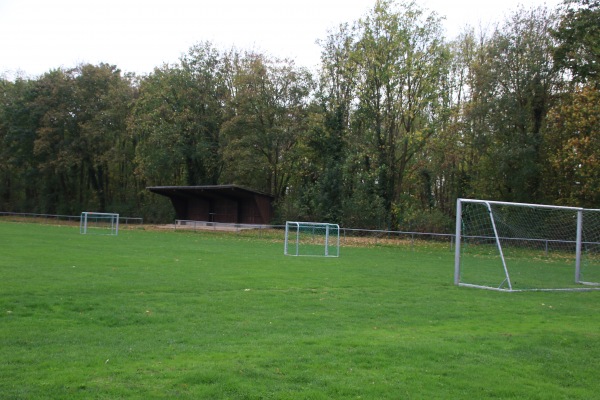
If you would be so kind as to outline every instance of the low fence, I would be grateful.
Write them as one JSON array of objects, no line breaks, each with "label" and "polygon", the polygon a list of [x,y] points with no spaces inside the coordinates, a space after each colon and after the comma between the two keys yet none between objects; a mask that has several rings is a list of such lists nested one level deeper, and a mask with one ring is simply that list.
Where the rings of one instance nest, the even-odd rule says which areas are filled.
[{"label": "low fence", "polygon": [[[3,218],[15,221],[33,220],[39,222],[57,224],[79,224],[81,216],[77,215],[44,214],[28,213],[0,212],[0,218]],[[143,225],[143,218],[133,217],[125,217],[119,216],[119,224],[125,227],[129,225]]]},{"label": "low fence", "polygon": [[[454,250],[455,234],[408,231],[369,230],[365,229],[345,228],[340,227],[340,245],[348,245],[365,244],[369,245],[388,244],[397,244],[408,245],[412,248],[417,242],[425,242],[447,243],[450,250]],[[271,237],[283,240],[284,225],[244,224],[186,220],[175,220],[174,230],[212,231],[243,233],[247,235],[262,237]],[[49,214],[0,212],[0,219],[7,219],[13,221],[22,221],[31,220],[37,222],[53,224],[78,225],[80,221],[80,215],[71,215]],[[119,216],[119,224],[126,229],[129,225],[138,226],[143,225],[143,218],[135,217],[127,217]],[[525,240],[533,242],[545,243],[546,256],[549,252],[548,247],[550,243],[557,241],[548,239],[518,239],[510,238],[510,240]],[[584,242],[585,245],[594,246],[596,253],[600,247],[600,243],[594,242]],[[481,239],[494,239],[487,237]]]},{"label": "low fence", "polygon": [[[454,250],[455,240],[455,234],[407,231],[372,230],[340,227],[340,245],[366,244],[401,244],[413,246],[420,241],[447,243],[450,250]],[[186,220],[175,220],[175,229],[182,229],[202,231],[213,230],[211,231],[244,232],[250,235],[265,236],[267,231],[275,231],[277,235],[282,235],[286,225],[266,225],[226,223]],[[501,237],[501,241],[512,242],[526,242],[529,247],[533,242],[544,250],[547,257],[551,246],[557,244],[575,246],[575,241],[558,240],[539,238],[513,238]],[[597,252],[600,247],[600,243],[587,241],[581,243],[588,247],[593,247],[593,252]],[[485,241],[496,241],[494,236],[465,236],[473,240],[478,238]]]},{"label": "low fence", "polygon": [[450,250],[454,250],[455,234],[434,233],[407,231],[368,230],[362,229],[340,228],[343,243],[350,244],[353,238],[368,238],[375,244],[398,243],[410,244],[411,248],[419,241],[426,241],[442,243],[447,243]]},{"label": "low fence", "polygon": [[[447,246],[449,250],[454,251],[455,243],[455,235],[447,233],[433,233],[429,232],[374,230],[350,228],[340,228],[340,242],[341,246],[372,245],[392,245],[413,247],[418,244],[428,243]],[[161,228],[167,228],[172,227],[176,230],[210,231],[221,232],[231,232],[247,236],[275,240],[283,240],[285,225],[272,225],[225,223],[188,220],[175,220],[175,225],[162,225]],[[20,222],[25,221],[61,225],[80,225],[80,215],[71,215],[49,214],[0,212],[0,219]],[[501,239],[514,241],[518,240],[538,243],[539,247],[545,249],[546,257],[550,251],[549,245],[555,242],[571,245],[575,242],[565,241],[559,241],[548,239],[527,239],[503,238]],[[144,218],[120,216],[119,220],[120,226],[126,229],[130,226],[142,227]],[[585,241],[583,243],[588,253],[596,255],[600,254],[600,243]],[[490,237],[477,237],[481,239],[494,240]]]},{"label": "low fence", "polygon": [[[432,241],[440,243],[447,243],[450,250],[454,250],[455,234],[414,232],[412,231],[399,231],[373,230],[349,228],[340,228],[340,245],[345,245],[368,244],[366,245],[391,244],[400,244],[414,246],[417,241]],[[175,220],[174,230],[213,231],[234,232],[265,237],[268,231],[272,231],[276,232],[276,236],[282,235],[286,225],[265,225],[243,224],[226,223],[186,220]]]},{"label": "low fence", "polygon": [[175,229],[209,230],[230,231],[238,231],[252,229],[277,229],[277,226],[273,225],[248,224],[228,223],[211,222],[205,221],[183,220],[175,220]]}]

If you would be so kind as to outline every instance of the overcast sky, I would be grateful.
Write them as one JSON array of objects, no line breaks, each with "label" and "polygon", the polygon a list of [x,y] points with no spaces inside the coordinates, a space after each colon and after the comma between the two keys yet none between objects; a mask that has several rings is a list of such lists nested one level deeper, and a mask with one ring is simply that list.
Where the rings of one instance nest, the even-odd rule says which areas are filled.
[{"label": "overcast sky", "polygon": [[[58,67],[70,68],[82,63],[96,64],[103,62],[116,65],[125,72],[148,73],[164,63],[174,63],[195,43],[208,40],[219,48],[257,49],[277,57],[292,57],[300,66],[313,67],[319,63],[320,48],[315,42],[326,37],[327,31],[343,22],[352,22],[364,16],[375,4],[375,0],[107,0],[100,1],[77,0],[0,0],[0,75],[20,72],[33,77]],[[480,26],[503,21],[505,15],[522,5],[527,8],[544,4],[554,10],[561,0],[419,0],[418,5],[446,17],[445,25],[448,37],[454,37],[465,25]]]}]

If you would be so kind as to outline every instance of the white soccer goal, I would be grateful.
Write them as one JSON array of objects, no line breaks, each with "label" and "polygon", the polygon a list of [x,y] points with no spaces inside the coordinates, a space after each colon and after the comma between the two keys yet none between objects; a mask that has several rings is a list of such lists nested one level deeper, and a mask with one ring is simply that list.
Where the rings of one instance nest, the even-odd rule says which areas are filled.
[{"label": "white soccer goal", "polygon": [[87,212],[82,212],[80,219],[80,234],[87,234],[112,235],[118,235],[119,223],[119,214],[111,213]]},{"label": "white soccer goal", "polygon": [[312,256],[339,257],[340,239],[340,230],[339,225],[327,223],[301,222],[287,221],[285,228],[285,233],[284,254],[295,256]]},{"label": "white soccer goal", "polygon": [[455,266],[454,281],[456,285],[508,291],[539,290],[581,290],[600,289],[600,210],[543,205],[477,200],[457,199]]}]

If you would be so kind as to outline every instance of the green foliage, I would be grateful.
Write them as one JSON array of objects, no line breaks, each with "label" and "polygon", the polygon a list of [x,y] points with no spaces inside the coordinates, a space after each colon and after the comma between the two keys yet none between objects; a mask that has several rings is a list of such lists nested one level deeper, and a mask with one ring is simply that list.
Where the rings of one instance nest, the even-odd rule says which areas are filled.
[{"label": "green foliage", "polygon": [[558,202],[565,204],[571,204],[583,207],[596,208],[600,202],[600,140],[599,136],[600,128],[600,92],[597,88],[588,86],[575,89],[572,94],[564,96],[549,113],[549,119],[547,127],[547,152],[549,163],[548,179],[546,183],[553,193]]},{"label": "green foliage", "polygon": [[206,398],[255,399],[414,398],[442,399],[467,397],[544,399],[549,398],[589,399],[597,396],[598,384],[594,363],[600,355],[600,319],[595,311],[600,292],[508,294],[453,287],[451,269],[454,254],[444,245],[353,247],[343,246],[340,259],[283,257],[281,237],[249,238],[242,234],[224,234],[122,230],[118,236],[80,236],[76,227],[0,223],[5,253],[0,262],[0,392],[4,398],[54,399],[121,398]]},{"label": "green foliage", "polygon": [[455,227],[455,222],[453,218],[445,213],[438,209],[432,209],[427,212],[423,212],[421,208],[413,207],[404,210],[398,213],[400,215],[399,228],[406,231],[437,232],[452,232]]},{"label": "green foliage", "polygon": [[5,127],[6,163],[13,164],[18,162],[20,166],[7,186],[6,198],[26,195],[28,199],[19,204],[15,204],[10,209],[23,209],[26,203],[30,205],[30,211],[73,213],[87,206],[105,209],[112,193],[125,191],[123,187],[116,188],[111,179],[111,170],[127,171],[127,159],[117,150],[126,143],[125,124],[133,94],[129,83],[114,66],[103,64],[98,66],[86,65],[70,70],[55,70],[49,72],[36,81],[18,81],[7,91],[14,101],[1,108],[5,114],[2,120]]},{"label": "green foliage", "polygon": [[359,35],[357,39],[356,57],[359,73],[356,97],[358,101],[357,111],[354,117],[353,139],[362,145],[371,158],[370,167],[377,171],[377,190],[384,203],[386,213],[391,213],[392,205],[405,190],[403,186],[418,153],[426,146],[435,133],[440,110],[439,100],[442,96],[440,81],[447,67],[447,55],[442,36],[441,21],[435,14],[427,15],[413,3],[401,4],[397,9],[392,2],[378,1],[370,14],[359,22]]},{"label": "green foliage", "polygon": [[223,153],[227,161],[224,173],[230,182],[244,184],[272,194],[277,198],[282,198],[286,192],[298,161],[298,148],[301,135],[307,128],[308,116],[307,103],[312,83],[310,74],[304,69],[296,68],[292,61],[269,59],[262,55],[249,53],[237,61],[232,79],[234,91],[232,99],[232,116],[223,127]]},{"label": "green foliage", "polygon": [[559,26],[550,32],[559,41],[554,51],[554,58],[557,68],[569,71],[576,83],[588,83],[595,82],[597,86],[600,79],[600,0],[564,0],[561,12],[561,18]]},{"label": "green foliage", "polygon": [[542,126],[551,103],[552,95],[557,88],[558,77],[554,71],[551,60],[552,40],[548,33],[554,22],[554,17],[543,8],[527,11],[521,8],[511,16],[503,27],[496,30],[487,44],[479,50],[483,52],[474,72],[478,75],[474,88],[477,100],[473,105],[472,116],[478,124],[475,141],[480,148],[476,150],[481,158],[478,162],[482,170],[474,185],[481,185],[479,189],[486,198],[496,198],[509,201],[532,202],[541,195],[541,170],[544,162],[541,150],[543,139]]},{"label": "green foliage", "polygon": [[39,116],[36,112],[31,111],[29,105],[34,95],[34,82],[18,79],[14,82],[0,81],[0,136],[0,204],[5,208],[17,211],[36,211],[39,206],[32,198],[33,191],[31,181],[35,181],[38,174],[33,154],[34,143]]},{"label": "green foliage", "polygon": [[191,47],[189,54],[182,59],[181,66],[175,67],[165,66],[161,69],[155,69],[154,73],[141,82],[139,98],[136,102],[129,125],[130,131],[138,143],[136,150],[137,172],[147,183],[154,185],[187,185],[214,184],[218,182],[223,165],[219,148],[221,127],[224,121],[225,107],[229,95],[223,75],[224,66],[222,57],[208,42]]}]

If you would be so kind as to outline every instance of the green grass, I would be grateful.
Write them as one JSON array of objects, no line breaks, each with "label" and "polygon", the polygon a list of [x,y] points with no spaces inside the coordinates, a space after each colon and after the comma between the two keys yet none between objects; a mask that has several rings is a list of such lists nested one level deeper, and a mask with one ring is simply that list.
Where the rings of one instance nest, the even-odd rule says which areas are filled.
[{"label": "green grass", "polygon": [[453,254],[446,245],[343,247],[340,258],[284,257],[282,240],[251,238],[238,234],[195,233],[166,231],[124,230],[117,236],[79,235],[78,228],[0,222],[0,399],[176,398],[211,399],[586,399],[597,398],[600,388],[595,364],[600,356],[600,292],[558,292],[500,293],[453,286]]},{"label": "green grass", "polygon": [[[512,247],[505,244],[503,250],[513,290],[529,290],[588,289],[592,287],[575,283],[575,250],[549,250],[530,248]],[[499,288],[508,289],[505,272],[496,245],[465,245],[461,254],[461,282]],[[600,282],[600,261],[597,254],[583,250],[581,257],[580,279],[585,282]]]}]

